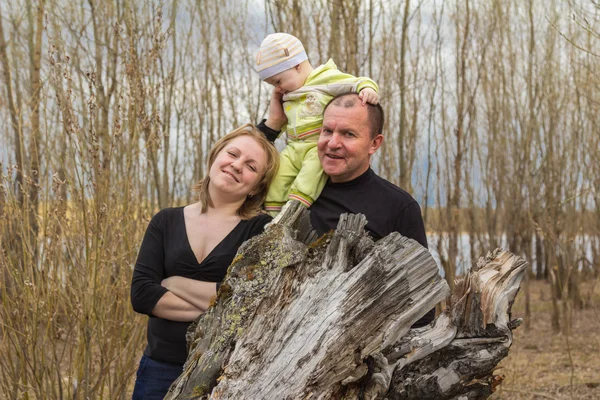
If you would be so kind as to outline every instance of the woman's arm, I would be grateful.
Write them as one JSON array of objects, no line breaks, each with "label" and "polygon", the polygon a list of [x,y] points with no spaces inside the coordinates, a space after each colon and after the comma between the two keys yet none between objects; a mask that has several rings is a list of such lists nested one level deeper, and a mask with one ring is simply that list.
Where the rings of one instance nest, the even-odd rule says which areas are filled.
[{"label": "woman's arm", "polygon": [[165,255],[163,242],[164,232],[163,233],[164,226],[165,210],[158,213],[153,217],[148,226],[144,235],[133,272],[131,287],[131,301],[134,311],[151,316],[153,316],[152,310],[159,300],[168,290],[160,285],[161,280],[165,277],[165,270],[164,263]]},{"label": "woman's arm", "polygon": [[187,322],[194,321],[203,311],[174,294],[170,292],[166,292],[158,301],[152,310],[154,316],[174,321]]},{"label": "woman's arm", "polygon": [[204,311],[174,294],[169,292],[167,288],[161,285],[161,281],[166,277],[166,272],[164,263],[165,257],[164,236],[165,219],[171,217],[166,208],[154,216],[149,224],[143,239],[134,269],[131,287],[131,301],[134,311],[145,314],[151,317],[158,317],[176,321],[182,321],[187,322],[192,321]]},{"label": "woman's arm", "polygon": [[202,311],[207,311],[211,301],[216,295],[216,282],[205,282],[179,276],[173,276],[162,280],[161,285],[177,296],[190,304],[194,307]]}]

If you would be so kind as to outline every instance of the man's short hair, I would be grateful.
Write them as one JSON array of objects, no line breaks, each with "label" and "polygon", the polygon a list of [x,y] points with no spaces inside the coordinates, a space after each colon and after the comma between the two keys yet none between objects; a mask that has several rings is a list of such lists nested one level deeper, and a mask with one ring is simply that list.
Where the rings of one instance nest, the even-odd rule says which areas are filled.
[{"label": "man's short hair", "polygon": [[[384,123],[384,110],[380,104],[372,105],[374,104],[367,103],[368,119],[368,123],[370,130],[370,136],[373,140],[377,135],[382,134]],[[356,93],[345,93],[336,96],[330,100],[330,101],[325,107],[323,114],[324,114],[329,106],[332,105],[345,108],[352,108],[360,104],[361,100]]]}]

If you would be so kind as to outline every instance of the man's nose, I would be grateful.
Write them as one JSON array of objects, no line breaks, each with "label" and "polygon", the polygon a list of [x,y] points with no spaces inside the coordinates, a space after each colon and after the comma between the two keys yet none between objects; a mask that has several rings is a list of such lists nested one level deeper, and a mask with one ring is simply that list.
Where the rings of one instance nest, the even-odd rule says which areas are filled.
[{"label": "man's nose", "polygon": [[328,147],[331,148],[338,148],[342,145],[341,144],[340,138],[338,134],[334,133],[335,134],[332,134],[328,142]]}]

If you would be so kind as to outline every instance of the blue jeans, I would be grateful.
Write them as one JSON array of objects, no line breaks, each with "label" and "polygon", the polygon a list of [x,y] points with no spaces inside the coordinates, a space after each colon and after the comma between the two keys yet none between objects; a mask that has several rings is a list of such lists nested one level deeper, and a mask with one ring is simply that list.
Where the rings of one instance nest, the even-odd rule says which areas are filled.
[{"label": "blue jeans", "polygon": [[179,376],[183,370],[183,365],[166,363],[154,360],[143,354],[137,372],[135,385],[132,400],[162,400],[167,393],[170,386]]}]

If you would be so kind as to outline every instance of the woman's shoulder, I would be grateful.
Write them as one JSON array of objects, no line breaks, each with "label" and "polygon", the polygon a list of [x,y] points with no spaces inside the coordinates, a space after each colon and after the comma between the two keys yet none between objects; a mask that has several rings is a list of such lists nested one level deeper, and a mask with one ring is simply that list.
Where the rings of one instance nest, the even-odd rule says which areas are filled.
[{"label": "woman's shoulder", "polygon": [[164,224],[165,221],[170,220],[175,217],[183,215],[183,206],[181,207],[172,207],[164,208],[154,214],[152,221],[156,223]]},{"label": "woman's shoulder", "polygon": [[264,228],[264,226],[271,222],[273,218],[269,214],[261,213],[245,221],[246,226],[254,233],[261,233]]},{"label": "woman's shoulder", "polygon": [[272,221],[273,218],[268,214],[264,213],[261,213],[247,220],[249,224],[256,225],[263,225],[263,226]]},{"label": "woman's shoulder", "polygon": [[179,206],[181,207],[170,207],[164,208],[159,211],[154,215],[156,216],[164,216],[177,215],[182,213],[184,206]]}]

